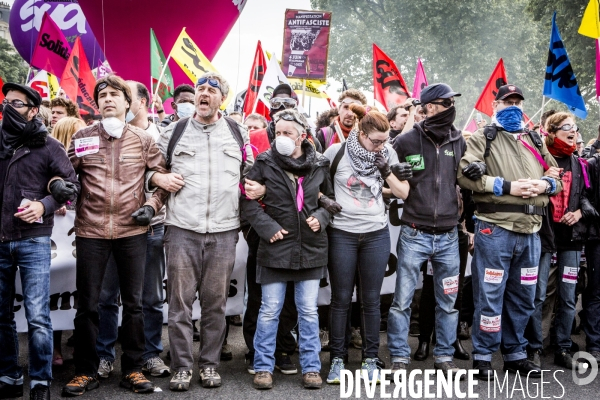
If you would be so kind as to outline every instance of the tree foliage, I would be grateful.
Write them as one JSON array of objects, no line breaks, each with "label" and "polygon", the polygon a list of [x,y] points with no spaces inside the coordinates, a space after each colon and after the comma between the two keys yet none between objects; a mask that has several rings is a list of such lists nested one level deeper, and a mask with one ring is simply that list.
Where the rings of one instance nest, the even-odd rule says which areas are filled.
[{"label": "tree foliage", "polygon": [[4,39],[0,37],[0,75],[4,82],[8,82],[25,83],[27,72],[27,66],[23,60],[13,47]]}]

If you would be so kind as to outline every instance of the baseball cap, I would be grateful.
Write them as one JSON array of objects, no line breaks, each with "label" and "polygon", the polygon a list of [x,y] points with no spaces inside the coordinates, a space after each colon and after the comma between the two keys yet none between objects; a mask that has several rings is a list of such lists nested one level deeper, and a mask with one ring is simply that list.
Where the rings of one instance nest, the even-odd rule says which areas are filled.
[{"label": "baseball cap", "polygon": [[520,96],[519,97],[524,101],[524,97],[522,91],[517,86],[509,84],[500,87],[496,96],[495,100],[503,100],[508,97],[512,95]]},{"label": "baseball cap", "polygon": [[422,89],[420,96],[420,100],[423,105],[427,104],[436,99],[440,98],[445,99],[447,98],[461,96],[461,94],[453,91],[450,86],[444,83],[438,83],[427,86]]},{"label": "baseball cap", "polygon": [[25,85],[14,83],[8,83],[4,84],[2,88],[2,92],[5,96],[10,90],[18,91],[24,93],[31,104],[38,107],[42,104],[42,100],[41,96],[37,91],[30,87]]}]

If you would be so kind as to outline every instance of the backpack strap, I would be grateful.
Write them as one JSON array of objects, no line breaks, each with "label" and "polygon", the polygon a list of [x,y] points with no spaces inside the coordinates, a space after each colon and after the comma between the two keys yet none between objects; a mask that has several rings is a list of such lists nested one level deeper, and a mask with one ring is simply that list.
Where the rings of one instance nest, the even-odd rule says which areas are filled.
[{"label": "backpack strap", "polygon": [[341,159],[345,152],[346,142],[345,142],[343,143],[342,143],[340,148],[336,154],[331,164],[330,169],[330,174],[333,185],[335,174],[336,174],[338,165]]},{"label": "backpack strap", "polygon": [[190,117],[186,117],[181,119],[175,123],[175,128],[174,126],[173,132],[169,140],[166,157],[166,167],[169,171],[171,168],[172,156],[175,148],[183,133],[188,124]]},{"label": "backpack strap", "polygon": [[[243,139],[241,133],[240,127],[236,121],[229,117],[225,116],[224,118],[227,123],[232,134],[239,146],[242,154],[242,162],[240,166],[240,178],[241,182],[244,182],[243,173],[244,169],[246,165],[247,156],[246,147]],[[243,186],[244,185],[240,185],[243,194],[245,192]]]},{"label": "backpack strap", "polygon": [[535,131],[526,129],[525,131],[528,133],[532,140],[532,141],[538,149],[541,149],[543,146],[543,142],[541,136]]},{"label": "backpack strap", "polygon": [[491,148],[491,144],[494,139],[495,141],[495,139],[497,135],[497,126],[495,125],[486,125],[484,129],[484,135],[486,139],[486,145],[484,154],[484,158],[485,158],[489,157]]}]

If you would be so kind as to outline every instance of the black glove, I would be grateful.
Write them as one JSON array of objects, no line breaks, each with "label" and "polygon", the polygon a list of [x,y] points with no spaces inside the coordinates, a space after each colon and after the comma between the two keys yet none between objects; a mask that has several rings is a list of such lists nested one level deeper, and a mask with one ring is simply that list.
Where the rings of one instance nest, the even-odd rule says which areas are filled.
[{"label": "black glove", "polygon": [[413,175],[412,169],[412,165],[409,163],[398,163],[400,164],[395,164],[391,166],[391,170],[392,172],[398,180],[403,181],[410,179]]},{"label": "black glove", "polygon": [[477,180],[481,178],[485,174],[487,170],[486,165],[482,162],[473,162],[463,168],[462,172],[464,176],[471,180]]},{"label": "black glove", "polygon": [[374,164],[380,172],[381,176],[384,180],[390,175],[391,171],[390,167],[385,157],[380,153],[376,153],[375,157]]},{"label": "black glove", "polygon": [[130,216],[133,217],[138,225],[143,226],[148,226],[155,213],[153,208],[148,205],[144,205]]},{"label": "black glove", "polygon": [[72,199],[76,197],[77,193],[77,188],[74,184],[70,182],[66,182],[62,179],[58,179],[53,181],[50,185],[50,191],[52,196],[57,203],[63,204]]},{"label": "black glove", "polygon": [[319,206],[323,208],[328,211],[331,215],[334,215],[338,213],[342,210],[342,206],[340,204],[333,200],[329,198],[325,195],[321,195],[321,196],[318,201]]},{"label": "black glove", "polygon": [[599,215],[597,211],[587,199],[583,198],[581,202],[580,203],[580,208],[583,219],[585,219],[587,223],[588,222],[594,222],[598,217],[599,219]]}]

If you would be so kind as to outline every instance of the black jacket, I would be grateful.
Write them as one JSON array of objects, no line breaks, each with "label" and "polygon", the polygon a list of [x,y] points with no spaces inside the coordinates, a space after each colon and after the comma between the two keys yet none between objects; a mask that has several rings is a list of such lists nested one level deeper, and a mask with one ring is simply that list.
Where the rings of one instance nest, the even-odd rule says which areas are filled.
[{"label": "black jacket", "polygon": [[466,143],[459,130],[452,126],[450,133],[440,145],[435,144],[423,130],[423,120],[415,125],[411,130],[395,138],[393,146],[397,153],[400,162],[410,162],[413,166],[413,177],[408,180],[410,187],[409,195],[405,201],[401,221],[405,224],[417,227],[427,227],[434,231],[440,228],[448,229],[456,226],[459,217],[458,201],[456,193],[457,175],[458,164],[466,151]]},{"label": "black jacket", "polygon": [[[301,212],[297,211],[296,189],[287,174],[272,159],[272,150],[268,150],[257,157],[253,167],[248,173],[247,178],[266,185],[266,193],[262,201],[264,210],[258,201],[248,200],[242,201],[242,217],[248,221],[261,238],[257,256],[257,264],[263,267],[295,270],[322,267],[328,263],[328,244],[326,228],[331,219],[330,214],[318,205],[318,193],[320,192],[333,199],[334,194],[329,171],[329,160],[320,154],[317,154],[317,159],[310,173],[306,175],[302,184],[304,195],[304,205]],[[312,215],[320,221],[320,232],[313,232],[305,221]],[[289,232],[284,238],[273,243],[268,242],[282,228]]]},{"label": "black jacket", "polygon": [[[588,161],[588,173],[591,187],[586,192],[586,198],[600,215],[600,153],[595,153]],[[588,228],[587,235],[589,240],[600,240],[600,220],[596,219],[592,221],[586,221]]]},{"label": "black jacket", "polygon": [[[51,236],[53,227],[54,212],[62,206],[49,194],[47,186],[52,177],[59,177],[76,185],[79,191],[80,186],[72,165],[62,144],[55,139],[47,136],[48,132],[44,131],[35,136],[22,146],[17,149],[11,158],[6,169],[0,172],[5,174],[5,178],[0,206],[1,212],[0,242],[20,240],[31,237],[44,236]],[[24,199],[41,201],[45,208],[43,223],[27,223],[13,216]]]}]

